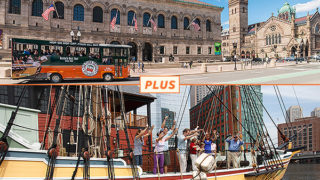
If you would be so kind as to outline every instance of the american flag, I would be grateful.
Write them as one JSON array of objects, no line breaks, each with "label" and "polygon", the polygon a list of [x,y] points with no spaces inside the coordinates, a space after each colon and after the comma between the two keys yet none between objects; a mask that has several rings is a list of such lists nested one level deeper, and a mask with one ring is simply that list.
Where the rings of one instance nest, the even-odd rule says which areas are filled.
[{"label": "american flag", "polygon": [[193,26],[196,31],[200,31],[201,27],[200,29],[199,23],[198,25],[197,23],[193,21],[191,25]]},{"label": "american flag", "polygon": [[153,29],[156,33],[157,29],[157,26],[153,19],[154,18],[150,18],[150,21],[153,26]]},{"label": "american flag", "polygon": [[116,16],[112,19],[111,24],[111,28],[114,29],[115,29],[115,25],[117,20],[117,16]]},{"label": "american flag", "polygon": [[138,31],[138,26],[136,16],[134,16],[134,17],[133,21],[134,19],[135,30]]},{"label": "american flag", "polygon": [[44,12],[43,11],[42,17],[47,21],[48,21],[50,12],[53,11],[55,11],[55,9],[53,4],[51,4],[48,9]]}]

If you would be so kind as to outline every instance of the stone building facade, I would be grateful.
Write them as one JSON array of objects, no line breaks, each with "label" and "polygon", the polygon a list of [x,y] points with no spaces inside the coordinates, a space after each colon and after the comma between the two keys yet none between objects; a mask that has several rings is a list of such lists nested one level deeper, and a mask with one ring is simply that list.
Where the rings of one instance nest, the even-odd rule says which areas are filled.
[{"label": "stone building facade", "polygon": [[[221,59],[221,55],[215,55],[214,50],[214,43],[217,42],[221,43],[221,13],[224,8],[194,0],[160,0],[156,1],[150,0],[113,0],[109,1],[105,0],[55,0],[55,4],[59,14],[51,13],[48,22],[40,15],[50,6],[51,0],[2,0],[0,3],[0,28],[3,32],[3,49],[9,50],[11,47],[10,43],[12,38],[21,38],[62,41],[71,41],[70,31],[74,31],[76,35],[79,30],[81,33],[81,42],[94,43],[109,43],[128,44],[133,46],[131,54],[138,60],[153,61],[168,61],[171,54],[173,55],[174,61],[207,60],[217,60]],[[201,30],[197,31],[190,25],[194,20],[200,23]],[[152,18],[158,26],[156,32],[152,27],[151,23],[147,21]],[[114,30],[110,24],[112,19],[116,14],[117,20]],[[138,30],[136,31],[132,18],[136,16]]]},{"label": "stone building facade", "polygon": [[230,51],[225,51],[224,56],[234,56],[234,50],[233,44],[237,42],[236,54],[241,58],[256,58],[254,57],[264,58],[268,57],[270,58],[299,57],[309,57],[314,55],[320,53],[320,15],[318,10],[312,15],[308,13],[307,16],[297,18],[295,9],[287,3],[279,10],[277,15],[272,14],[270,18],[264,22],[257,23],[252,25],[248,25],[248,10],[247,12],[248,2],[245,0],[229,0],[229,14],[231,18],[229,20],[230,25],[228,37],[222,39],[222,49],[230,49]]}]

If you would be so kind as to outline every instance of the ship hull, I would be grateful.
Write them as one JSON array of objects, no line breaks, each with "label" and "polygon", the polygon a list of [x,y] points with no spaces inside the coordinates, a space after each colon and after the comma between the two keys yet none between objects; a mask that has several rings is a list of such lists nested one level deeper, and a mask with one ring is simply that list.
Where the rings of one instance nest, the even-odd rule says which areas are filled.
[{"label": "ship hull", "polygon": [[[17,149],[9,151],[0,168],[0,180],[19,180],[17,179],[26,180],[41,180],[45,179],[48,159],[45,151],[40,151],[20,150]],[[290,160],[295,153],[287,153],[281,157],[283,167],[274,165],[274,166],[267,168],[264,166],[260,166],[258,171],[251,167],[232,169],[223,169],[214,171],[207,174],[207,178],[211,180],[261,180],[268,179],[281,180],[283,177],[289,164]],[[69,180],[74,172],[77,159],[72,157],[58,157],[56,163],[53,176],[55,180]],[[108,171],[106,159],[100,158],[92,158],[90,161],[90,179],[101,180],[108,179]],[[139,177],[144,180],[159,179],[165,180],[186,179],[193,179],[193,173],[169,173],[164,175],[156,174],[143,174],[142,169],[138,166]],[[121,159],[113,159],[114,166],[115,178],[126,180],[132,179],[132,171],[131,166],[127,165],[126,162]],[[75,179],[82,179],[83,175],[83,163],[81,160]],[[269,161],[269,164],[275,164],[275,161]]]}]

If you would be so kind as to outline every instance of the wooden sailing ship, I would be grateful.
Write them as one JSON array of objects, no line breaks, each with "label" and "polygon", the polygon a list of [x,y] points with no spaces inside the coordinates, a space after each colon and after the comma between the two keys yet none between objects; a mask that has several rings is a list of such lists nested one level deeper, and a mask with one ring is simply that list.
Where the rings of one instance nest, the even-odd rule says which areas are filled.
[{"label": "wooden sailing ship", "polygon": [[[77,86],[72,94],[69,86],[64,86],[57,88],[54,96],[50,96],[48,112],[46,116],[46,125],[43,131],[38,131],[42,133],[43,140],[41,150],[21,149],[11,148],[7,140],[16,115],[19,109],[21,101],[19,99],[16,110],[12,115],[4,132],[0,142],[1,161],[0,172],[0,179],[106,179],[201,179],[193,172],[184,173],[152,174],[146,173],[143,167],[135,166],[133,162],[132,151],[132,136],[130,133],[130,127],[131,119],[127,112],[133,110],[127,107],[127,97],[119,87],[93,86]],[[217,167],[205,175],[207,179],[212,179],[225,180],[232,179],[247,180],[256,179],[260,180],[269,179],[282,179],[292,157],[299,152],[299,148],[293,150],[290,146],[285,150],[280,150],[266,145],[268,137],[266,133],[264,136],[257,137],[252,137],[252,148],[257,152],[253,156],[251,152],[247,153],[247,161],[241,168],[225,169],[226,155],[220,154],[216,157]],[[63,135],[67,134],[62,129],[62,121],[67,119],[64,115],[68,107],[71,110],[68,118],[75,121],[67,125],[71,127],[68,138],[71,139],[68,143],[73,145],[75,151],[70,151],[71,147],[65,145]],[[119,131],[121,131],[125,140],[120,143]],[[149,145],[149,154],[151,151],[151,138],[148,139]],[[126,148],[121,148],[120,144],[126,143]],[[112,139],[112,133],[117,136],[118,135],[117,139]],[[150,124],[150,119],[146,119],[145,124]],[[287,138],[285,142],[290,145],[290,139]],[[260,156],[256,162],[252,160]],[[232,113],[235,109],[228,109]],[[111,147],[112,144],[117,144],[117,146]],[[235,122],[237,118],[234,114]],[[213,94],[217,93],[212,90]],[[114,140],[119,142],[114,143]]]}]

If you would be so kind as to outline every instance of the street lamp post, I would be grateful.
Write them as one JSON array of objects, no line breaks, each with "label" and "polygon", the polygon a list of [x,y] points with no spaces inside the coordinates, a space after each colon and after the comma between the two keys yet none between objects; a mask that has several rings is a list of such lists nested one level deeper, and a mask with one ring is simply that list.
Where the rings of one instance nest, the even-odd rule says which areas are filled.
[{"label": "street lamp post", "polygon": [[235,54],[234,52],[234,59],[235,65],[234,69],[236,72],[237,68],[236,61],[237,61],[236,56],[237,42],[238,41],[233,42],[233,46]]},{"label": "street lamp post", "polygon": [[70,35],[72,38],[72,42],[77,43],[81,42],[80,41],[81,36],[81,32],[79,31],[78,31],[75,37],[75,33],[72,31],[71,30]]}]

